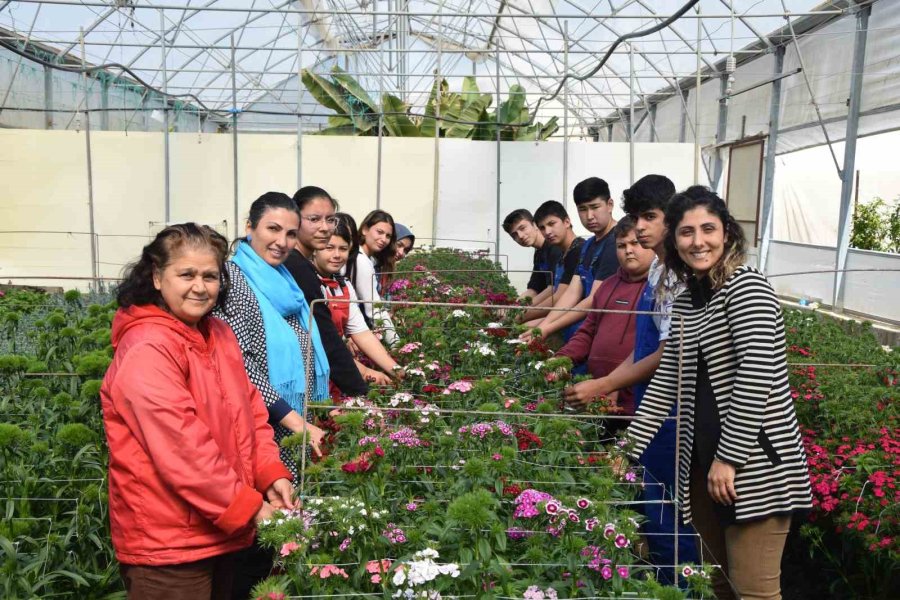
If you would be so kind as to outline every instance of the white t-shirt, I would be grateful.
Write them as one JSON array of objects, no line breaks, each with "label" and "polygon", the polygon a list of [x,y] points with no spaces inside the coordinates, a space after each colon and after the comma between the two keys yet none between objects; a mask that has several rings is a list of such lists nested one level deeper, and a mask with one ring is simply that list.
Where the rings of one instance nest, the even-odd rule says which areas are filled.
[{"label": "white t-shirt", "polygon": [[662,275],[665,270],[665,265],[656,256],[652,263],[648,275],[648,284],[654,288],[655,298],[654,310],[665,314],[654,314],[652,317],[659,332],[659,338],[660,342],[667,340],[670,336],[671,328],[671,312],[675,299],[688,287],[685,283],[678,280],[674,272],[667,272],[665,291],[661,294],[656,292]]},{"label": "white t-shirt", "polygon": [[[382,300],[377,289],[374,264],[371,259],[361,250],[356,259],[355,291],[358,295],[359,300],[378,302]],[[363,304],[362,308],[368,318],[376,324],[376,328],[382,330],[384,341],[390,346],[397,344],[399,340],[389,313],[385,306],[376,307],[372,304]]]}]

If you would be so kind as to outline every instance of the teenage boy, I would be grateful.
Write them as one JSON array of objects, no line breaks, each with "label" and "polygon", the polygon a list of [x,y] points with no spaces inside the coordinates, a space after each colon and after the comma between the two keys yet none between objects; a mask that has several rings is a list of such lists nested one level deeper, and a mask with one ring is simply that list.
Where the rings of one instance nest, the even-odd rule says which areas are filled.
[{"label": "teenage boy", "polygon": [[540,205],[534,215],[534,221],[548,244],[555,246],[560,250],[561,256],[553,266],[553,280],[552,293],[521,316],[520,321],[531,327],[536,325],[548,314],[547,307],[558,306],[558,301],[565,293],[574,278],[580,254],[580,250],[584,240],[574,234],[569,216],[562,204],[551,199]]},{"label": "teenage boy", "polygon": [[[556,356],[567,356],[575,363],[587,362],[587,370],[595,379],[607,375],[632,354],[634,348],[636,321],[634,314],[615,312],[591,312],[585,319],[583,324],[565,346],[557,352]],[[615,227],[612,234],[615,240],[615,248],[619,269],[600,284],[595,294],[590,308],[617,311],[635,311],[646,285],[648,271],[654,258],[653,251],[642,247],[637,239],[634,219],[625,216]],[[584,381],[564,389],[566,400],[573,404],[586,404],[597,396],[592,396],[582,403],[578,398],[586,398],[583,388],[589,388],[590,381]],[[616,400],[624,415],[633,415],[635,410],[633,393],[628,388],[618,394]],[[627,424],[623,421],[613,421],[608,427],[612,432]]]},{"label": "teenage boy", "polygon": [[552,292],[552,269],[562,256],[560,249],[553,245],[545,242],[545,238],[534,222],[531,212],[525,209],[517,209],[506,216],[503,222],[503,228],[519,246],[534,248],[533,269],[527,288],[519,298],[532,298],[532,304],[536,304],[546,299]]},{"label": "teenage boy", "polygon": [[[573,190],[573,197],[582,225],[593,234],[582,246],[576,270],[578,277],[574,277],[565,292],[559,299],[555,306],[562,308],[587,309],[591,307],[593,298],[602,281],[614,274],[620,268],[616,255],[615,238],[612,232],[617,222],[612,216],[614,205],[607,182],[597,177],[592,177],[578,183]],[[564,339],[569,339],[575,333],[585,317],[583,312],[577,311],[568,312],[552,311],[537,326],[543,337],[562,330]],[[522,339],[530,339],[532,332],[525,332]]]},{"label": "teenage boy", "polygon": [[[648,282],[637,308],[641,311],[651,311],[665,314],[637,315],[634,353],[609,375],[592,381],[580,391],[578,401],[588,396],[607,395],[616,390],[634,389],[635,406],[639,406],[650,379],[657,368],[673,324],[669,316],[674,300],[686,287],[669,275],[662,281],[665,271],[665,251],[664,242],[667,232],[664,220],[665,211],[671,198],[675,193],[675,185],[663,175],[647,175],[623,192],[623,210],[636,220],[637,238],[643,247],[653,250],[656,256],[650,268]],[[644,469],[644,513],[647,518],[644,529],[648,534],[648,543],[653,563],[673,565],[675,543],[674,512],[671,505],[662,502],[674,498],[676,428],[674,419],[668,419],[641,458]],[[693,527],[679,523],[678,536],[679,562],[697,562]],[[659,579],[672,584],[672,569],[660,569]]]}]

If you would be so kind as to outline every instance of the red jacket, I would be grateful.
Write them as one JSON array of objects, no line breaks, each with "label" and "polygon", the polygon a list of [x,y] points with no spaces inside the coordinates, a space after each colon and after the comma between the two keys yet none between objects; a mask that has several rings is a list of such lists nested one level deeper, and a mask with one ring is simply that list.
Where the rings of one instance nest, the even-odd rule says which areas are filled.
[{"label": "red jacket", "polygon": [[134,306],[117,311],[112,327],[112,342],[116,352],[101,389],[101,402],[110,455],[109,474],[109,498],[112,540],[119,561],[126,564],[163,565],[185,563],[231,552],[251,545],[254,534],[254,516],[262,505],[262,493],[277,479],[291,476],[280,461],[266,409],[257,389],[248,381],[239,345],[227,324],[215,318],[204,319],[198,332],[156,306]]},{"label": "red jacket", "polygon": [[[588,370],[595,379],[609,374],[630,355],[634,348],[636,323],[636,314],[606,313],[589,313],[581,326],[565,346],[555,353],[559,356],[568,356],[576,363],[587,361]],[[646,275],[637,281],[629,281],[620,267],[616,274],[605,279],[595,293],[591,308],[622,311],[635,311],[646,282]],[[630,386],[619,391],[618,404],[629,416],[635,413],[633,391]]]}]

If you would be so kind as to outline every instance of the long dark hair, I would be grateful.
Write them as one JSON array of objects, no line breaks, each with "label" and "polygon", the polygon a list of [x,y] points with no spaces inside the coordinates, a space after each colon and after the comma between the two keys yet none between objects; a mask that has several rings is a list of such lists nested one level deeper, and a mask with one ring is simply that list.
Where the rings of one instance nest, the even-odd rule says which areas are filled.
[{"label": "long dark hair", "polygon": [[166,308],[160,291],[155,288],[153,281],[154,272],[162,272],[183,249],[187,248],[210,251],[215,255],[220,272],[221,284],[216,306],[221,307],[226,299],[229,281],[224,265],[228,252],[228,244],[227,239],[210,227],[191,222],[169,226],[159,232],[153,241],[145,246],[138,260],[125,267],[123,279],[117,290],[117,303],[124,308],[134,305],[155,305],[161,308]]},{"label": "long dark hair", "polygon": [[345,269],[345,278],[355,284],[356,260],[360,251],[357,226],[353,217],[347,213],[340,212],[335,215],[339,220],[337,225],[333,234],[339,236],[350,244],[350,248],[348,258]]},{"label": "long dark hair", "polygon": [[375,259],[376,266],[379,271],[384,271],[383,267],[395,253],[395,249],[396,235],[394,219],[389,213],[383,210],[377,209],[370,212],[359,225],[359,230],[357,238],[360,246],[362,246],[364,237],[363,230],[368,229],[380,223],[387,223],[392,227],[391,242],[382,250],[371,257]]},{"label": "long dark hair", "polygon": [[736,269],[743,265],[746,257],[746,241],[743,229],[730,213],[725,203],[717,194],[706,187],[697,185],[689,188],[673,196],[666,210],[665,221],[667,231],[664,241],[666,257],[665,263],[667,270],[672,270],[681,281],[687,281],[694,273],[679,255],[676,246],[677,228],[687,211],[700,207],[704,208],[722,222],[725,235],[723,254],[720,260],[710,269],[708,276],[713,289],[719,289]]}]

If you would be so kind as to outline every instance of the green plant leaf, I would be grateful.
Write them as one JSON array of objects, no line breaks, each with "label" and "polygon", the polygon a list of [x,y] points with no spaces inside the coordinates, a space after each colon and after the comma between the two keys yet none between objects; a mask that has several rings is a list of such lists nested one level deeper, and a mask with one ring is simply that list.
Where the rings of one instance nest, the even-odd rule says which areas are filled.
[{"label": "green plant leaf", "polygon": [[391,136],[402,137],[421,137],[422,134],[418,125],[414,122],[405,114],[408,110],[408,105],[398,98],[389,94],[382,95],[382,105],[384,114],[383,121],[385,127]]}]

